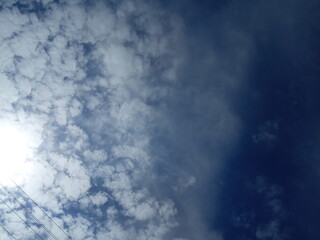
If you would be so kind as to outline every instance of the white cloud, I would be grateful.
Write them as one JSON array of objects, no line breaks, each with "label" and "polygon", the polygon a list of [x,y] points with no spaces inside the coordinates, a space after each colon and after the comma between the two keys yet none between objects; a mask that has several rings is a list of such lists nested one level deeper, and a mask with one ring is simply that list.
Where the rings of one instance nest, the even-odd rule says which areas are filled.
[{"label": "white cloud", "polygon": [[18,100],[19,98],[18,92],[13,83],[3,74],[0,75],[1,80],[0,85],[0,101],[2,108],[2,110],[11,110],[12,108],[12,104]]},{"label": "white cloud", "polygon": [[[173,202],[154,196],[143,181],[153,163],[148,151],[150,138],[148,128],[153,120],[154,111],[145,100],[155,92],[145,78],[150,72],[149,57],[160,57],[170,51],[169,43],[174,37],[164,31],[164,16],[143,1],[119,3],[117,10],[111,9],[102,1],[87,5],[80,1],[69,2],[41,1],[43,18],[38,18],[33,4],[26,3],[30,12],[19,12],[19,5],[14,5],[17,1],[6,2],[0,12],[0,19],[3,24],[0,35],[1,46],[0,87],[0,118],[20,123],[32,138],[30,146],[34,152],[34,157],[28,160],[32,166],[32,171],[23,173],[23,181],[20,185],[28,195],[44,208],[50,217],[74,239],[161,239],[176,225],[174,218],[177,212]],[[3,223],[10,232],[15,232],[15,236],[33,238],[34,234],[1,205],[1,210],[4,214]],[[66,235],[25,196],[21,200],[30,205],[30,210],[60,239],[66,239]],[[142,40],[138,37],[135,27],[143,28],[148,37]],[[16,204],[12,206],[24,217],[30,218]],[[133,25],[128,21],[136,15],[140,16]],[[92,216],[97,216],[98,221],[92,221]],[[93,207],[94,211],[85,211]],[[20,190],[11,186],[14,191]],[[38,228],[39,233],[45,230]],[[175,70],[167,69],[170,73]]]}]

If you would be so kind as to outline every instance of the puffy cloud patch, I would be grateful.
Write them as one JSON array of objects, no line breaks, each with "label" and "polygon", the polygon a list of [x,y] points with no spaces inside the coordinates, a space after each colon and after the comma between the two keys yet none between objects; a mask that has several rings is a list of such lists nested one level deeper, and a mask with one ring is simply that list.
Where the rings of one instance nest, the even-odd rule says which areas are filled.
[{"label": "puffy cloud patch", "polygon": [[[176,226],[174,218],[177,212],[173,201],[154,196],[143,179],[151,168],[153,160],[149,153],[150,129],[154,121],[154,109],[146,102],[155,90],[148,84],[147,79],[151,72],[150,59],[160,58],[173,50],[168,43],[174,39],[175,31],[164,31],[165,25],[169,23],[168,16],[158,10],[154,10],[152,5],[143,1],[126,1],[116,4],[115,10],[102,0],[89,5],[81,1],[65,2],[45,1],[30,3],[13,1],[2,5],[0,16],[4,25],[0,34],[1,48],[0,87],[1,119],[18,122],[25,127],[27,132],[34,137],[31,145],[35,155],[28,160],[32,166],[32,170],[23,174],[23,181],[19,183],[20,188],[11,183],[10,189],[43,223],[49,231],[60,239],[67,239],[68,234],[74,239],[163,239],[166,234]],[[14,218],[14,214],[1,203],[1,210],[4,214],[0,223],[17,238],[24,237],[34,238],[35,234],[23,222]],[[6,195],[2,193],[1,198],[10,203],[13,210],[20,215],[45,239],[49,239],[51,235],[33,221],[26,212],[22,211],[20,206]],[[36,201],[46,212],[48,216],[43,213],[30,198]],[[166,71],[172,71],[171,67],[170,60]],[[144,38],[139,34],[144,31]],[[24,195],[22,190],[29,195]]]}]

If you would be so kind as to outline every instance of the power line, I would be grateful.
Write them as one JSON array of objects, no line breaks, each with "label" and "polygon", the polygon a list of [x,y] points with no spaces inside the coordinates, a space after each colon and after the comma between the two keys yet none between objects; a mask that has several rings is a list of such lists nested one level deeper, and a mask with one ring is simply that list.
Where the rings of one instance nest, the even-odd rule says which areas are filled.
[{"label": "power line", "polygon": [[21,192],[23,192],[35,205],[48,217],[52,222],[57,227],[70,239],[72,239],[71,236],[66,233],[52,218],[37,204],[23,189],[11,178],[9,178]]},{"label": "power line", "polygon": [[8,235],[12,237],[13,239],[18,240],[15,236],[6,229],[4,225],[0,222],[0,226],[6,231]]},{"label": "power line", "polygon": [[16,201],[20,204],[20,206],[26,210],[29,215],[30,213],[30,215],[37,223],[41,225],[46,232],[53,238],[56,240],[58,240],[58,238],[42,223],[41,222],[25,205],[6,187],[2,184],[0,182],[0,184],[5,191],[11,195],[14,199]]},{"label": "power line", "polygon": [[20,206],[26,210],[34,220],[36,220],[37,223],[41,225],[48,234],[56,240],[58,240],[58,238],[47,228],[45,226],[25,205],[7,188],[1,184],[0,184],[14,199],[16,201],[20,204]]},{"label": "power line", "polygon": [[36,234],[40,239],[44,240],[44,238],[35,231],[30,225],[31,224],[28,224],[26,220],[25,220],[12,208],[3,200],[1,198],[0,201],[8,207],[22,222]]}]

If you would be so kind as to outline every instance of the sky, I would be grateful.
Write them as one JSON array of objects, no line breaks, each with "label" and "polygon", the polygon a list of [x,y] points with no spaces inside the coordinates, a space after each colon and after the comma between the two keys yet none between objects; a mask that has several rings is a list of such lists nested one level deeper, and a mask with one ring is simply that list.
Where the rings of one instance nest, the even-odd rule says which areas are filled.
[{"label": "sky", "polygon": [[0,239],[152,240],[318,240],[320,236],[319,224],[320,220],[320,61],[320,1],[286,0],[186,0],[2,0],[0,4]]}]

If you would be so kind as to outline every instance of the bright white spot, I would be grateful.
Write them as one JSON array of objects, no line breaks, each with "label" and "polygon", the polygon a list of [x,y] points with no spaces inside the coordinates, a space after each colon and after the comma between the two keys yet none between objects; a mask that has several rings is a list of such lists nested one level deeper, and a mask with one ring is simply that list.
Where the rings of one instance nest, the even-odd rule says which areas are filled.
[{"label": "bright white spot", "polygon": [[8,123],[0,123],[0,178],[1,184],[6,185],[12,185],[10,178],[19,184],[23,180],[31,166],[27,160],[31,156],[32,152],[29,146],[29,142],[30,140],[26,133],[24,132],[22,127],[16,124]]}]

